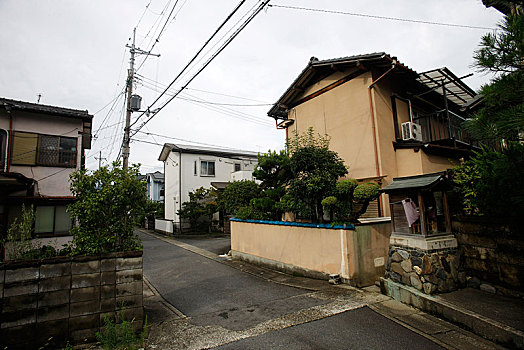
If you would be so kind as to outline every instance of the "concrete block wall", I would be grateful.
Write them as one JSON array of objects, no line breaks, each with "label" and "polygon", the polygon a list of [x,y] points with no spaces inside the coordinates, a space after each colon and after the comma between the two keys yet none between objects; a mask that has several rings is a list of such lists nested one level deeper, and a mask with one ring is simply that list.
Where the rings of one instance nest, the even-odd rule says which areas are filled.
[{"label": "concrete block wall", "polygon": [[140,329],[143,319],[143,306],[142,291],[143,287],[142,252],[110,253],[100,257],[53,258],[29,262],[6,263],[0,266],[0,348],[18,349],[37,348],[46,344],[50,347],[61,347],[68,341],[73,344],[96,342],[95,334],[104,326],[104,315],[119,319],[123,311],[127,320],[135,319],[135,323]]},{"label": "concrete block wall", "polygon": [[522,239],[521,228],[509,226],[507,222],[491,219],[464,217],[459,217],[452,221],[453,230],[456,234],[464,268],[469,276],[474,276],[483,281],[524,293],[524,240]]}]

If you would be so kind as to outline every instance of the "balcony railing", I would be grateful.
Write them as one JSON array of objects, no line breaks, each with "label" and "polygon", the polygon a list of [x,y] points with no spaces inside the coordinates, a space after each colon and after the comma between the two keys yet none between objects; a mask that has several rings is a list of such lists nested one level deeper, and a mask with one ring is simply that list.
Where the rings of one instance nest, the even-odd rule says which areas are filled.
[{"label": "balcony railing", "polygon": [[423,115],[419,114],[413,117],[413,122],[421,126],[423,139],[424,142],[449,141],[447,140],[458,141],[472,145],[476,145],[476,143],[472,141],[462,127],[462,124],[466,119],[450,111],[440,110],[430,114]]}]

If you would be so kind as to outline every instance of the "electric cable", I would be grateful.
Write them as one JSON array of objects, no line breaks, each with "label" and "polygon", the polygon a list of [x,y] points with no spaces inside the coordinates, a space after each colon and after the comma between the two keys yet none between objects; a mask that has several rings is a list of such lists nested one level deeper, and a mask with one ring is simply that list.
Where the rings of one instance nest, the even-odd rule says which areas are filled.
[{"label": "electric cable", "polygon": [[394,17],[374,15],[359,13],[330,10],[310,8],[293,6],[286,5],[270,4],[269,7],[281,8],[299,10],[324,13],[337,14],[347,15],[359,17],[378,19],[397,21],[404,22],[435,25],[453,27],[466,28],[471,29],[492,30],[496,30],[496,28],[485,27],[481,26],[466,25],[450,23],[437,22],[421,20]]},{"label": "electric cable", "polygon": [[[183,73],[191,64],[198,56],[222,28],[238,10],[240,7],[246,0],[241,0],[231,13],[228,16],[219,26],[211,36],[197,52],[176,77],[172,81],[165,90],[165,91],[158,96],[148,108],[148,110],[153,106],[178,79]],[[130,126],[133,126],[145,113],[144,111]]]},{"label": "electric cable", "polygon": [[[170,98],[152,115],[139,126],[139,130],[145,125],[159,112],[166,106],[182,91],[214,60],[233,40],[263,9],[269,2],[271,0],[263,0],[260,5],[249,17],[226,41],[207,61],[185,84],[185,85],[181,87],[175,95]],[[134,124],[140,119],[138,119],[132,124]],[[172,85],[173,81],[168,87],[168,88]],[[156,103],[160,97],[155,100]]]}]

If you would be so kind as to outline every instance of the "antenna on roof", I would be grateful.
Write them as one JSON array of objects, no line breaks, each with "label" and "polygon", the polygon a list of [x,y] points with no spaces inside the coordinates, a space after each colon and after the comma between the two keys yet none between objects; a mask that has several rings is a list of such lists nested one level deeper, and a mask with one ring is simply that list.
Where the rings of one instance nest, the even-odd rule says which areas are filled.
[{"label": "antenna on roof", "polygon": [[40,103],[40,98],[41,100],[42,94],[40,93],[36,96],[38,96],[37,103]]}]

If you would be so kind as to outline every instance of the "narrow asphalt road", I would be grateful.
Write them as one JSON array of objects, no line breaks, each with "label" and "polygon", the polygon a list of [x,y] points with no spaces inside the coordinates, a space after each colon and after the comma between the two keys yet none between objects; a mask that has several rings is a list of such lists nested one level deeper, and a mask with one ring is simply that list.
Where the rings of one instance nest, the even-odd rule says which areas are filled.
[{"label": "narrow asphalt road", "polygon": [[[293,349],[375,348],[402,349],[409,347],[419,349],[437,349],[438,345],[386,318],[365,306],[367,302],[360,291],[342,289],[338,292],[313,292],[274,283],[241,271],[215,260],[200,255],[148,234],[139,233],[144,245],[144,275],[165,300],[184,314],[188,318],[170,320],[158,325],[162,335],[154,339],[155,348],[169,349],[198,348],[246,349],[286,348]],[[211,240],[198,245],[209,247]],[[224,245],[219,240],[217,245]]]}]

